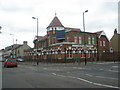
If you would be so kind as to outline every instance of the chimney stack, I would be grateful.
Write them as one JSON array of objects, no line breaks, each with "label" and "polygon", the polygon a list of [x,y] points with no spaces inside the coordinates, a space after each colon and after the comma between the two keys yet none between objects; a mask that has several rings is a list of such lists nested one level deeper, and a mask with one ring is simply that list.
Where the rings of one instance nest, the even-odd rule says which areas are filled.
[{"label": "chimney stack", "polygon": [[23,41],[23,44],[27,45],[27,41]]},{"label": "chimney stack", "polygon": [[114,31],[114,35],[117,34],[117,27]]}]

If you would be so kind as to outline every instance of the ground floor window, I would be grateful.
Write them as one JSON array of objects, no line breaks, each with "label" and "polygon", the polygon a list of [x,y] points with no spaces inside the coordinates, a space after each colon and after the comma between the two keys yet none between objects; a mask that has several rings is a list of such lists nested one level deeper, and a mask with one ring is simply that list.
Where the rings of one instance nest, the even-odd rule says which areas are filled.
[{"label": "ground floor window", "polygon": [[67,50],[67,58],[73,58],[72,50]]},{"label": "ground floor window", "polygon": [[81,50],[81,56],[82,58],[85,57],[85,53],[84,50]]},{"label": "ground floor window", "polygon": [[60,58],[61,60],[61,50],[58,50],[58,56],[57,54],[59,60]]}]

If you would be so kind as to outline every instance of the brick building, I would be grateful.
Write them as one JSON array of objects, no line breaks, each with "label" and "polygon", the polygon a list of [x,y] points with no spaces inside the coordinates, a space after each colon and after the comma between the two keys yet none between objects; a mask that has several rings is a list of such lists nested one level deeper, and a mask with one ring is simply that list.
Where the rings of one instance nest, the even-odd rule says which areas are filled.
[{"label": "brick building", "polygon": [[115,28],[114,33],[111,39],[110,40],[110,52],[112,55],[111,54],[112,59],[116,61],[119,60],[120,62],[120,35],[117,31],[117,28],[116,30]]},{"label": "brick building", "polygon": [[[26,56],[31,55],[33,55],[33,58],[38,58],[42,63],[42,61],[51,62],[75,62],[87,60],[91,61],[92,60],[97,60],[99,56],[97,51],[104,50],[100,52],[107,51],[109,50],[107,49],[106,49],[109,44],[108,44],[109,42],[106,37],[107,36],[103,35],[104,32],[102,31],[101,33],[99,32],[96,33],[86,32],[81,31],[79,28],[75,28],[67,27],[63,26],[61,22],[60,21],[57,16],[55,16],[49,25],[46,29],[47,29],[47,34],[44,36],[39,36],[35,38],[34,43],[34,50],[29,52],[26,52]],[[101,47],[103,48],[102,50],[99,46],[99,42],[98,40],[100,40],[100,46],[101,44],[101,40],[102,42],[104,47]],[[99,48],[98,50],[98,46]]]},{"label": "brick building", "polygon": [[106,35],[104,31],[100,31],[96,32],[98,36],[98,48],[97,46],[98,52],[98,58],[99,60],[103,60],[103,55],[104,53],[108,53],[109,51],[109,40]]}]

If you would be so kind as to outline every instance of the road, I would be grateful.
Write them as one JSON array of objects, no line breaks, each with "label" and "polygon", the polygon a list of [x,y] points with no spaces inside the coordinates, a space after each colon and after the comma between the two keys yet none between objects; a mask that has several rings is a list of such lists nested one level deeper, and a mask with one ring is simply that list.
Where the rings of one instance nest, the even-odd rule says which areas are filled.
[{"label": "road", "polygon": [[18,67],[19,68],[3,68],[3,75],[2,84],[3,88],[119,88],[118,85],[118,63],[109,62],[97,63],[88,63],[85,67],[84,63],[79,64],[81,65],[75,64],[54,64],[56,63],[48,64],[41,63],[37,66],[36,67],[35,63],[28,63],[24,62],[26,63],[20,63]]}]

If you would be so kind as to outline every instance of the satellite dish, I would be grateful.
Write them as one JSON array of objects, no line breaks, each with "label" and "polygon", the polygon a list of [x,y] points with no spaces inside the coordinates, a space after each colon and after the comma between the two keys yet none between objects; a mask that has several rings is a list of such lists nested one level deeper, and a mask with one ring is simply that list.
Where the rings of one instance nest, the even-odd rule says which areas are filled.
[{"label": "satellite dish", "polygon": [[110,52],[113,53],[113,49],[114,48],[110,47]]}]

